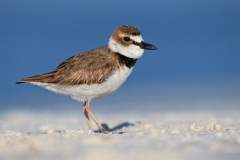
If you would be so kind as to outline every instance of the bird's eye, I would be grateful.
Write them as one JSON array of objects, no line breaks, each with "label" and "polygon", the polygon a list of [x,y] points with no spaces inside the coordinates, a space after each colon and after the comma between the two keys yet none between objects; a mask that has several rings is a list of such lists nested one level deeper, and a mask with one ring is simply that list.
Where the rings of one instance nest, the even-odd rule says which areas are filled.
[{"label": "bird's eye", "polygon": [[129,37],[124,37],[123,40],[127,42],[131,40]]}]

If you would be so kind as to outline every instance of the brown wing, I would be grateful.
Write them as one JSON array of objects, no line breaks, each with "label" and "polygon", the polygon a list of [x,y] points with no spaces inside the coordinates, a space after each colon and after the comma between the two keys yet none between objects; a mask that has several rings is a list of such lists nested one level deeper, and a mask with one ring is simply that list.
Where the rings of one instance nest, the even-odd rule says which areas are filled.
[{"label": "brown wing", "polygon": [[68,59],[62,63],[53,71],[52,72],[41,75],[25,78],[21,79],[21,81],[16,83],[32,82],[53,83],[54,83],[67,86],[70,85],[93,84],[100,83],[104,82],[110,76],[112,72],[118,65],[113,55],[114,55],[110,50],[109,48],[105,46],[106,47],[101,47],[82,54],[79,54]]}]

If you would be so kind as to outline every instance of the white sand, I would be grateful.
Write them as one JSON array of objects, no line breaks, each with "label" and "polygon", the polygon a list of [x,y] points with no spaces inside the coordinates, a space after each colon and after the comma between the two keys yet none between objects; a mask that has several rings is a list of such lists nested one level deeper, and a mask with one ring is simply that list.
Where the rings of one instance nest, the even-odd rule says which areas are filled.
[{"label": "white sand", "polygon": [[100,133],[88,131],[82,113],[59,113],[29,112],[12,112],[1,115],[0,122],[0,160],[8,159],[29,160],[57,159],[55,160],[68,159],[88,160],[97,159],[111,160],[116,159],[127,160],[136,159],[140,160],[145,159],[158,159],[169,160],[181,159],[185,160],[190,159],[203,159],[220,160],[225,159],[229,160],[234,159],[239,159],[240,155],[240,117],[236,116],[234,117],[228,114],[228,116],[218,115],[213,118],[213,114],[199,113],[159,113],[157,114],[149,113],[138,115],[130,113],[126,114],[120,113],[109,113],[103,114],[95,113],[101,122],[107,122],[110,129],[115,130],[112,132],[126,132],[122,134],[111,134],[105,135]]}]

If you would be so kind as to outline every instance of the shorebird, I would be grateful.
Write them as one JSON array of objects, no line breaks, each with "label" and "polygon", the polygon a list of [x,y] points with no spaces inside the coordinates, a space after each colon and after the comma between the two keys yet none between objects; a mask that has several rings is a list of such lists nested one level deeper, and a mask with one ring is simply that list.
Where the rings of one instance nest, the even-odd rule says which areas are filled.
[{"label": "shorebird", "polygon": [[156,47],[143,41],[140,31],[136,27],[129,25],[123,25],[115,30],[112,34],[107,45],[71,57],[60,64],[54,71],[40,75],[23,78],[20,81],[16,82],[17,84],[24,83],[30,83],[44,88],[53,92],[68,96],[78,101],[84,101],[83,110],[89,129],[93,129],[89,116],[91,117],[98,127],[101,132],[106,134],[109,133],[99,122],[90,109],[90,101],[95,98],[101,97],[115,92],[126,80],[132,71],[137,60],[143,55],[144,49],[151,50],[156,50]]}]

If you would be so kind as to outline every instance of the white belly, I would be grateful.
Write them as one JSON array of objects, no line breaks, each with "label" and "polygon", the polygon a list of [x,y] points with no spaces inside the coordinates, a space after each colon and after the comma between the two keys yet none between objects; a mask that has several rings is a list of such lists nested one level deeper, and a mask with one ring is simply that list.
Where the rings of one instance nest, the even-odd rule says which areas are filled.
[{"label": "white belly", "polygon": [[133,68],[130,69],[126,67],[124,67],[122,68],[117,70],[110,76],[108,80],[103,83],[99,84],[86,85],[72,86],[62,86],[57,84],[45,83],[35,82],[31,82],[31,83],[42,87],[53,92],[69,96],[74,99],[80,101],[84,101],[103,96],[110,94],[114,92],[125,82],[127,78],[130,74],[131,73]]}]

